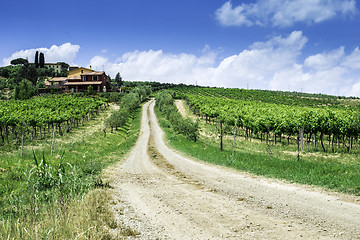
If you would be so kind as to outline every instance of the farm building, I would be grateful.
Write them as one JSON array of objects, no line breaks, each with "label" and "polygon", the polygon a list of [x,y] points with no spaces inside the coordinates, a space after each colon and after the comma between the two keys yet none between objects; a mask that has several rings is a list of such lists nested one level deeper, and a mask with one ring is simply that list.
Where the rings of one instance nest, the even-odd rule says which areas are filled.
[{"label": "farm building", "polygon": [[49,88],[60,88],[67,92],[82,92],[87,91],[91,85],[94,91],[100,92],[104,92],[109,91],[110,87],[109,88],[109,83],[110,79],[109,78],[104,71],[97,71],[90,69],[80,67],[82,68],[75,68],[68,72],[68,77],[56,77],[49,80],[44,83]]}]

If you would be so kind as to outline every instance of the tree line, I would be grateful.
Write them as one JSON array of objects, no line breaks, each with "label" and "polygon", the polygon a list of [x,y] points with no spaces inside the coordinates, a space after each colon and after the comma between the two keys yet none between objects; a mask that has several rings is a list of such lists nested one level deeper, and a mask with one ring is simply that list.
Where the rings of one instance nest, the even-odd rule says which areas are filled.
[{"label": "tree line", "polygon": [[[12,60],[11,63],[12,65],[0,68],[0,90],[7,88],[10,90],[15,90],[14,99],[28,99],[36,93],[38,88],[42,88],[45,87],[44,80],[49,77],[62,76],[67,76],[67,70],[69,65],[64,62],[60,62],[57,64],[61,64],[61,72],[55,72],[54,69],[45,67],[45,57],[43,53],[36,51],[34,58],[34,63],[29,63],[27,59],[19,58]],[[26,94],[16,94],[16,92],[29,92]]]},{"label": "tree line", "polygon": [[106,127],[110,128],[112,134],[114,129],[116,130],[119,128],[124,127],[127,122],[135,110],[139,107],[141,103],[145,101],[152,92],[150,86],[146,86],[137,87],[132,90],[128,93],[124,95],[121,99],[120,109],[115,111],[111,114],[109,118],[106,119],[105,123]]}]

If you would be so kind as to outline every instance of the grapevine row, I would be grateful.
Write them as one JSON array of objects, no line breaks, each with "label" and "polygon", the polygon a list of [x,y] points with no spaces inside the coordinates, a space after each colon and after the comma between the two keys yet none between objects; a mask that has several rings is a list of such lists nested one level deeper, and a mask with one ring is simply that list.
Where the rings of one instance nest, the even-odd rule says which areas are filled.
[{"label": "grapevine row", "polygon": [[104,99],[99,98],[81,97],[77,97],[70,95],[57,95],[53,96],[36,97],[29,100],[20,100],[0,101],[0,132],[2,143],[9,142],[9,138],[10,134],[14,138],[17,143],[19,135],[30,133],[32,138],[37,136],[39,134],[45,133],[46,127],[48,131],[57,127],[59,134],[63,134],[61,128],[64,124],[67,131],[73,126],[78,125],[79,121],[83,122],[88,117],[89,113],[96,111],[105,103]]},{"label": "grapevine row", "polygon": [[331,105],[334,106],[338,106],[342,103],[339,97],[327,95],[319,94],[313,94],[293,92],[287,92],[264,90],[249,90],[243,89],[221,88],[197,87],[183,86],[179,86],[175,88],[179,94],[179,97],[181,97],[185,94],[193,94],[212,97],[220,97],[237,100],[243,100],[264,102],[271,103],[286,105],[292,105],[314,107],[319,107]]},{"label": "grapevine row", "polygon": [[324,107],[320,108],[299,106],[284,105],[254,101],[238,100],[230,99],[222,97],[216,97],[202,96],[198,94],[192,94],[184,93],[183,98],[187,100],[192,109],[197,113],[205,116],[207,120],[216,118],[226,124],[233,126],[237,121],[237,126],[245,129],[247,135],[249,133],[273,134],[280,137],[284,135],[291,136],[297,136],[300,128],[307,135],[309,140],[313,135],[316,139],[317,135],[325,152],[323,141],[325,134],[331,142],[332,150],[335,139],[341,139],[346,147],[351,148],[354,141],[358,139],[360,132],[360,113],[355,107],[340,108]]}]

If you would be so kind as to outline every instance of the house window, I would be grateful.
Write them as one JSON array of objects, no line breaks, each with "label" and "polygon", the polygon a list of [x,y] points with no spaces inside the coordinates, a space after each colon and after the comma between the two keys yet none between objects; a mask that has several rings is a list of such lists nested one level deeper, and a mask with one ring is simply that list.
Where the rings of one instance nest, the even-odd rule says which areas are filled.
[{"label": "house window", "polygon": [[83,81],[87,81],[87,76],[83,76]]},{"label": "house window", "polygon": [[97,76],[93,76],[93,81],[97,81]]}]

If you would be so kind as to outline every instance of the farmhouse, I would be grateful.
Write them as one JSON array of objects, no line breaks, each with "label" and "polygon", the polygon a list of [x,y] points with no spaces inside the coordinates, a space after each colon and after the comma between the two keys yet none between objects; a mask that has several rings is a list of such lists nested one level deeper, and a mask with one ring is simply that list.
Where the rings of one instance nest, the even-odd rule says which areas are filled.
[{"label": "farmhouse", "polygon": [[45,84],[47,88],[53,87],[58,88],[64,87],[64,83],[66,82],[67,78],[68,77],[55,77],[49,80],[45,81]]},{"label": "farmhouse", "polygon": [[84,72],[83,70],[80,72],[80,76],[76,75],[69,77],[64,85],[65,85],[65,91],[67,92],[71,91],[72,92],[80,92],[87,91],[91,85],[93,90],[99,92],[103,91],[105,92],[110,89],[109,88],[109,79],[107,75],[106,75],[104,71],[98,71]]},{"label": "farmhouse", "polygon": [[45,65],[43,65],[47,68],[55,70],[54,71],[54,72],[59,73],[62,71],[62,63],[45,63]]},{"label": "farmhouse", "polygon": [[93,72],[95,71],[91,69],[91,65],[90,68],[79,67],[75,67],[71,66],[70,68],[69,66],[68,76],[69,78],[75,76],[79,76],[82,74],[80,73],[87,72]]},{"label": "farmhouse", "polygon": [[90,68],[76,67],[71,67],[67,77],[55,77],[45,82],[46,88],[60,88],[67,92],[82,92],[87,91],[90,86],[92,87],[93,91],[101,92],[105,92],[110,89],[109,84],[110,79],[109,78],[104,71],[95,71]]}]

